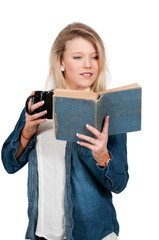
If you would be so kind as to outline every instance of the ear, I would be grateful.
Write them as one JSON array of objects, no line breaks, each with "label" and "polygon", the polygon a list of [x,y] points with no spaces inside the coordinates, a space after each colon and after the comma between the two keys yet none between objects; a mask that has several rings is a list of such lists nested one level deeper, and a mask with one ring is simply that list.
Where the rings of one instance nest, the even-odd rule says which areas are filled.
[{"label": "ear", "polygon": [[64,67],[63,59],[60,59],[60,66],[63,67]]},{"label": "ear", "polygon": [[65,69],[64,64],[62,58],[60,62],[61,71],[64,72]]}]

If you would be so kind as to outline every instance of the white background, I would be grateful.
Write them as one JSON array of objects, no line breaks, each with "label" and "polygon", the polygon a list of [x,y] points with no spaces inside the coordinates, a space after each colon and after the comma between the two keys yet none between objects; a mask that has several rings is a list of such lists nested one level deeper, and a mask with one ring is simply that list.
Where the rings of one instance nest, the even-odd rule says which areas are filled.
[{"label": "white background", "polygon": [[[142,132],[128,133],[128,156],[130,180],[125,191],[118,195],[114,195],[114,201],[120,225],[120,233],[119,240],[150,239],[158,239],[159,193],[159,179],[158,175],[159,163],[158,145],[157,136],[159,132],[158,90],[159,70],[159,36],[158,31],[159,25],[159,9],[157,0],[101,0],[97,1],[89,0],[82,0],[78,1],[72,0],[63,1],[39,0],[0,0],[0,58],[0,109],[1,113],[0,136],[0,147],[12,130],[24,105],[25,100],[32,90],[38,90],[43,89],[44,83],[48,72],[49,54],[51,46],[55,38],[61,29],[71,22],[78,21],[85,23],[93,27],[101,36],[105,43],[107,53],[109,68],[111,75],[111,81],[108,86],[110,88],[138,82],[143,88],[142,119]],[[7,174],[0,162],[0,225],[1,229],[0,238],[6,240],[12,239],[20,240],[24,239],[27,222],[27,166],[17,173],[12,175]]]}]

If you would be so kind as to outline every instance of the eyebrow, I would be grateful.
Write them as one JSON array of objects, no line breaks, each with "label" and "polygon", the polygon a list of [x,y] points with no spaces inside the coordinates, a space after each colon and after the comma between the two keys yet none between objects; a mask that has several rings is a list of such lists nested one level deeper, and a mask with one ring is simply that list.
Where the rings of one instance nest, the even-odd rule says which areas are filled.
[{"label": "eyebrow", "polygon": [[[85,52],[74,52],[71,54],[83,54]],[[90,54],[98,54],[98,52],[93,52]]]}]

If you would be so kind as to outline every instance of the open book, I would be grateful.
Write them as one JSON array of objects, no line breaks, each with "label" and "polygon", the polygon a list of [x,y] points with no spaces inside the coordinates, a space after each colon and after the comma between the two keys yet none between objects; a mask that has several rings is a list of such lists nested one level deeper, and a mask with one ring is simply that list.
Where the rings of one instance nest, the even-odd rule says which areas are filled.
[{"label": "open book", "polygon": [[111,135],[141,130],[141,88],[137,83],[129,85],[104,91],[96,93],[89,91],[84,91],[61,89],[55,89],[53,97],[53,115],[55,134],[56,138],[61,140],[72,141],[76,141],[80,140],[76,137],[76,133],[79,133],[94,137],[95,136],[86,129],[86,125],[87,123],[102,132],[102,129],[105,117],[109,115],[109,130],[108,134]]}]

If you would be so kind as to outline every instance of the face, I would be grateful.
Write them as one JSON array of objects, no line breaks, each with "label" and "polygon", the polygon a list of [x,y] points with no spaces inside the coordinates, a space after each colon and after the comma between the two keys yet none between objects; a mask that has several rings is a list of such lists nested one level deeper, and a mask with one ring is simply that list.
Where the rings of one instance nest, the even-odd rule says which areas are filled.
[{"label": "face", "polygon": [[61,62],[61,67],[64,67],[64,74],[68,89],[79,90],[85,90],[91,87],[92,84],[94,83],[98,76],[99,70],[99,63],[97,51],[93,44],[89,41],[83,38],[79,37],[74,39],[67,42],[66,41],[65,51],[63,55],[63,58]]}]

